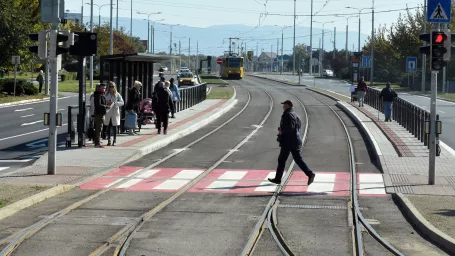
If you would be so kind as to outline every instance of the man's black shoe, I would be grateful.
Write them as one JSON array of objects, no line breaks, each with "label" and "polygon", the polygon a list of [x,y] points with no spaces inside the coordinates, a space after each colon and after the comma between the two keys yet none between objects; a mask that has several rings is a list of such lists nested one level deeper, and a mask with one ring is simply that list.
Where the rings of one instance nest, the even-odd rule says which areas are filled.
[{"label": "man's black shoe", "polygon": [[281,182],[281,180],[274,179],[268,178],[269,181],[276,184],[280,184]]},{"label": "man's black shoe", "polygon": [[307,185],[309,185],[313,183],[315,176],[315,175],[313,172],[309,177]]}]

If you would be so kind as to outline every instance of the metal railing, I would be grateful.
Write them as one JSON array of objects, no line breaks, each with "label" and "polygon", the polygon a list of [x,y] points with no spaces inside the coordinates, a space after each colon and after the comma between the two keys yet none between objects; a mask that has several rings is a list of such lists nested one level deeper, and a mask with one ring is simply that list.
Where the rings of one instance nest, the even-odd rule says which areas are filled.
[{"label": "metal railing", "polygon": [[[430,112],[427,111],[419,107],[412,103],[401,98],[398,97],[393,100],[392,119],[397,122],[418,139],[423,142],[425,146],[430,147],[429,142],[429,134],[426,134],[424,127],[425,121],[430,121]],[[378,110],[383,113],[384,113],[383,103],[382,99],[379,98],[380,90],[373,88],[369,87],[368,93],[365,96],[365,103]],[[436,115],[436,120],[439,120],[439,114]]]},{"label": "metal railing", "polygon": [[204,83],[202,84],[185,88],[179,88],[180,96],[181,100],[178,102],[176,102],[175,111],[177,112],[182,111],[195,105],[205,100],[207,95],[206,94],[207,85],[208,84]]}]

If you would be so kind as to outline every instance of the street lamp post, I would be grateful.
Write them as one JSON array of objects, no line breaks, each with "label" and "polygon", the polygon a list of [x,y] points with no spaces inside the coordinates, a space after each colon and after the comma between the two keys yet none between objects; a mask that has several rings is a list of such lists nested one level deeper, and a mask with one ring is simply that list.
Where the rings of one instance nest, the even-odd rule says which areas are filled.
[{"label": "street lamp post", "polygon": [[349,49],[348,42],[348,36],[349,24],[348,26],[349,22],[349,18],[357,17],[355,14],[354,16],[344,17],[345,19],[346,17],[346,46],[345,44],[346,57],[347,61],[349,58],[349,56],[348,51],[349,53],[348,47]]},{"label": "street lamp post", "polygon": [[[166,25],[170,26],[170,44],[169,55],[172,55],[172,28],[175,26],[180,26],[180,24],[176,24],[172,25],[166,24]],[[170,72],[172,72],[172,60],[171,58]]]},{"label": "street lamp post", "polygon": [[294,76],[295,72],[295,63],[296,59],[295,54],[296,56],[295,51],[295,37],[296,21],[296,0],[294,0],[294,24],[293,41],[293,69],[292,73]]},{"label": "street lamp post", "polygon": [[[93,2],[93,5],[98,7],[99,9],[99,19],[98,26],[101,27],[101,8],[105,6],[109,6],[111,4],[106,4],[102,5],[94,4]],[[92,5],[92,3],[85,3],[88,5]]]},{"label": "street lamp post", "polygon": [[159,19],[161,20],[156,20],[152,22],[152,41],[151,39],[152,43],[152,52],[154,55],[154,43],[155,39],[154,41],[155,37],[154,34],[155,24],[154,26],[155,22],[162,21],[166,20],[164,19]]},{"label": "street lamp post", "polygon": [[[90,56],[90,88],[93,89],[93,60],[94,60],[93,56],[94,55]],[[90,9],[90,31],[93,32],[93,0],[91,0]]]},{"label": "street lamp post", "polygon": [[[282,29],[281,51],[281,66],[280,75],[282,75],[283,67],[284,67],[283,56],[284,39],[284,29],[291,27],[292,26],[283,26]],[[294,44],[294,48],[295,50],[295,46]],[[279,25],[274,25],[277,26]],[[295,66],[294,67],[295,69]]]},{"label": "street lamp post", "polygon": [[315,21],[313,22],[322,24],[323,27],[322,32],[322,43],[319,56],[320,63],[319,64],[319,73],[321,77],[322,75],[322,71],[323,61],[324,59],[322,55],[321,57],[321,53],[323,56],[324,52],[324,40],[325,28],[325,24],[329,23],[333,23],[335,21],[319,22]]},{"label": "street lamp post", "polygon": [[353,9],[357,10],[359,12],[358,17],[359,17],[359,21],[357,22],[359,22],[358,37],[358,50],[360,53],[360,40],[361,24],[361,12],[366,9],[373,9],[371,8],[363,8],[361,9],[353,7],[347,7],[345,8]]},{"label": "street lamp post", "polygon": [[148,20],[147,31],[148,29],[147,44],[147,53],[151,52],[150,51],[150,45],[149,47],[150,43],[150,16],[153,14],[161,14],[161,12],[153,13],[143,13],[138,11],[137,14],[143,14],[148,15],[147,22]]}]

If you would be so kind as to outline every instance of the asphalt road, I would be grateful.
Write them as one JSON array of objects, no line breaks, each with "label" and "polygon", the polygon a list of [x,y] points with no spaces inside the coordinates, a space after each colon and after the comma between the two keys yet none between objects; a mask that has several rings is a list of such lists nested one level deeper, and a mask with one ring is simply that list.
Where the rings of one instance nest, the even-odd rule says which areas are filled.
[{"label": "asphalt road", "polygon": [[[251,101],[238,117],[218,131],[169,160],[153,168],[205,169],[210,167],[254,130],[268,112],[271,100],[264,90],[271,95],[273,106],[271,114],[263,125],[245,144],[215,168],[254,173],[275,169],[279,148],[275,139],[284,100],[297,98],[304,102],[310,120],[308,138],[303,151],[304,159],[315,172],[349,173],[349,160],[345,135],[340,122],[326,106],[316,100],[312,94],[301,87],[287,86],[278,83],[248,77],[240,81],[229,81],[237,88],[238,104],[226,114],[209,125],[157,151],[124,165],[146,167],[219,126],[243,108],[248,100],[247,91],[251,92]],[[134,236],[127,253],[129,255],[239,255],[258,218],[270,198],[270,194],[261,194],[199,191],[185,193],[146,222]],[[36,255],[36,248],[40,248],[40,255],[86,255],[100,246],[124,226],[136,220],[143,213],[153,208],[170,196],[170,192],[155,192],[110,191],[54,221],[27,240],[17,250],[15,255]],[[284,237],[296,254],[315,255],[352,255],[351,228],[348,221],[347,198],[296,192],[284,194],[280,197],[281,206],[278,210],[278,225]],[[23,211],[19,214],[0,221],[0,238],[30,224],[55,210],[55,204],[60,206],[93,193],[93,191],[77,189],[51,199],[52,205],[47,200]],[[349,131],[353,137],[357,163],[361,172],[377,173],[374,160],[361,135],[347,116],[341,116],[347,123]],[[406,238],[410,234],[401,232],[401,226],[383,219],[391,211],[399,212],[391,200],[382,200],[380,210],[368,205],[368,217],[380,219],[385,231],[394,230],[386,238],[393,241],[398,236]],[[280,255],[270,237],[265,234],[261,238],[255,255]],[[429,248],[428,242],[416,235],[412,245],[420,248]],[[304,121],[303,108],[296,103],[296,110]],[[407,227],[406,232],[412,229],[401,215],[400,224]],[[236,185],[231,191],[246,188]],[[334,105],[334,101],[323,99],[328,102]],[[306,187],[299,184],[298,189]],[[378,255],[376,249],[372,255]]]},{"label": "asphalt road", "polygon": [[[455,131],[455,103],[443,100],[437,100],[437,111],[443,124],[443,132],[440,136],[440,140],[455,150],[455,136],[451,136]],[[309,86],[333,91],[350,97],[349,84],[342,81],[333,79],[315,78],[311,76],[301,76],[301,84]],[[422,109],[430,111],[430,98],[424,96],[408,94],[409,93],[398,93],[399,97],[400,97],[422,108]],[[283,79],[297,83],[298,81],[298,76],[286,75],[266,75],[272,78],[279,79]]]}]

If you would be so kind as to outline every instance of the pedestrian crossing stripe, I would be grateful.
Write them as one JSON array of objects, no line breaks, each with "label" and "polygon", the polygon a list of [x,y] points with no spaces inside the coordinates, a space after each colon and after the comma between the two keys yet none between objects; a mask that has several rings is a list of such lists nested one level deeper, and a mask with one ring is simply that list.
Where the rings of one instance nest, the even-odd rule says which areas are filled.
[{"label": "pedestrian crossing stripe", "polygon": [[[114,190],[119,191],[166,192],[174,192],[182,188],[191,181],[204,172],[202,169],[160,168],[143,171],[142,167],[133,167],[123,166],[118,169],[86,183],[83,184],[78,188],[86,190],[100,190],[114,185]],[[201,193],[223,193],[246,194],[262,194],[273,193],[277,186],[266,179],[275,177],[275,171],[269,170],[246,170],[224,169],[214,169],[201,180],[188,190],[188,192]],[[350,192],[350,172],[315,172],[316,176],[314,181],[309,187],[307,184],[308,177],[301,171],[294,171],[283,190],[283,194],[317,194],[335,196],[349,196]],[[358,173],[358,188],[360,196],[382,196],[386,195],[382,174],[378,173]],[[126,182],[123,182],[126,178],[131,177],[136,174],[138,174]]]},{"label": "pedestrian crossing stripe", "polygon": [[438,4],[430,17],[430,19],[448,20],[448,17],[446,13],[442,7],[442,6],[439,2]]}]

